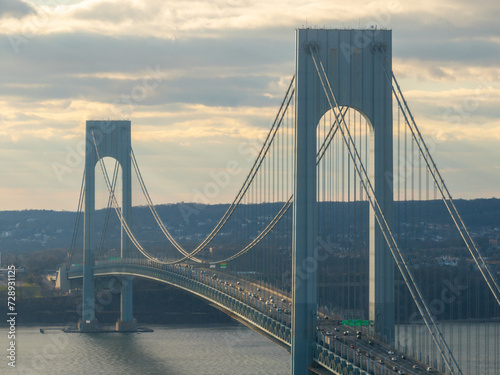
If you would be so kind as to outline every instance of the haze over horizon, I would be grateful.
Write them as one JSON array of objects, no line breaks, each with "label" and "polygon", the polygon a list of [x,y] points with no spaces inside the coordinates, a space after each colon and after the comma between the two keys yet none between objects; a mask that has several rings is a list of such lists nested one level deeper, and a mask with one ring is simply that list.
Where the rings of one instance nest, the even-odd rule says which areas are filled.
[{"label": "haze over horizon", "polygon": [[39,209],[76,211],[83,169],[84,121],[92,119],[129,119],[132,123],[132,144],[148,189],[155,204],[195,201],[197,193],[231,162],[237,163],[239,170],[209,203],[227,203],[234,197],[253,161],[243,150],[266,134],[281,102],[294,70],[295,29],[302,27],[353,28],[376,27],[393,29],[393,68],[425,139],[432,144],[433,155],[454,198],[500,198],[500,63],[500,2],[491,0],[482,1],[480,5],[462,0],[425,1],[352,1],[347,4],[324,1],[255,1],[223,0],[188,2],[183,1],[93,0],[3,0],[0,6],[0,65],[4,73],[0,78],[0,169],[2,176],[0,187],[0,210]]}]

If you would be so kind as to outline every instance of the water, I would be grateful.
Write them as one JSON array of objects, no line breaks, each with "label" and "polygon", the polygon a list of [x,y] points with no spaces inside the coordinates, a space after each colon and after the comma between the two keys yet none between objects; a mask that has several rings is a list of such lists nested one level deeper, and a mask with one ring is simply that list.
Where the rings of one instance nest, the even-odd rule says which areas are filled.
[{"label": "water", "polygon": [[[93,334],[64,333],[60,331],[48,331],[45,335],[39,332],[40,326],[32,327],[18,327],[16,336],[16,368],[12,369],[7,366],[8,360],[5,355],[1,355],[0,374],[83,374],[88,375],[101,374],[140,375],[144,374],[189,375],[201,374],[254,375],[263,374],[288,375],[290,371],[290,355],[286,350],[244,326],[236,325],[212,325],[210,326],[173,326],[150,326],[156,331],[152,333],[115,333]],[[2,328],[0,342],[7,350],[8,344],[6,329]]]},{"label": "water", "polygon": [[[7,351],[8,341],[6,328],[0,328],[0,347],[3,351],[0,361],[0,374],[31,374],[70,375],[74,374],[89,375],[100,374],[141,375],[145,374],[166,375],[216,374],[221,375],[286,375],[290,374],[290,355],[286,350],[244,326],[240,325],[180,326],[151,326],[156,332],[138,334],[122,333],[90,334],[64,333],[60,331],[49,331],[45,334],[38,333],[41,326],[26,327],[21,324],[17,327],[16,338],[16,369],[8,367]],[[471,375],[500,375],[500,323],[452,323],[443,323],[439,325],[452,350],[458,355],[463,373]],[[407,333],[407,344],[417,349],[421,340],[428,341],[424,326],[412,332],[399,327],[399,334]]]}]

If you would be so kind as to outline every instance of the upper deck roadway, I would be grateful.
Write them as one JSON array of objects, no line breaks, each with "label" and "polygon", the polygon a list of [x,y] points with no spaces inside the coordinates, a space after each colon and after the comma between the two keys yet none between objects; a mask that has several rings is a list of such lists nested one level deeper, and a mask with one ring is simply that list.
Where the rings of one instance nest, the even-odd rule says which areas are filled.
[{"label": "upper deck roadway", "polygon": [[[213,270],[182,265],[163,265],[144,259],[114,259],[107,261],[97,261],[94,267],[94,276],[134,276],[154,280],[181,288],[206,300],[220,309],[281,345],[289,349],[291,344],[291,318],[289,310],[290,298],[289,294],[270,286],[258,285],[239,276],[226,274],[214,274]],[[403,374],[421,375],[430,373],[425,365],[396,352],[392,347],[367,336],[365,332],[359,336],[353,327],[339,326],[337,317],[320,314],[318,330],[314,351],[314,360],[321,368],[312,370],[319,374],[323,372],[346,375],[357,374],[361,375],[370,374],[382,375]],[[68,271],[68,279],[83,278],[83,266],[73,264]],[[439,374],[434,368],[431,372]]]}]

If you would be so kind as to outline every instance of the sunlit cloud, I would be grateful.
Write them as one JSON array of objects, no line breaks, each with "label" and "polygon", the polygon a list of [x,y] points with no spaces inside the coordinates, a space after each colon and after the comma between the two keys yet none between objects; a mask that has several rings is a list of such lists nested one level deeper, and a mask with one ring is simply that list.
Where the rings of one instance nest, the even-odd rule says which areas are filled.
[{"label": "sunlit cloud", "polygon": [[[492,145],[500,140],[500,129],[498,103],[500,99],[500,25],[497,19],[500,6],[496,0],[485,0],[479,5],[464,0],[422,1],[418,2],[354,0],[350,2],[310,1],[214,0],[187,1],[91,0],[76,1],[6,0],[0,4],[0,69],[6,73],[0,79],[0,151],[2,172],[11,176],[4,184],[2,208],[74,208],[83,166],[82,154],[61,182],[51,169],[54,162],[64,163],[84,143],[85,121],[91,119],[131,119],[134,146],[158,203],[191,199],[193,186],[198,186],[213,168],[224,166],[228,159],[240,160],[237,150],[241,142],[262,138],[275,116],[294,70],[294,28],[301,27],[354,28],[376,27],[393,29],[393,68],[424,136],[437,146],[436,157],[445,172],[454,176],[465,175],[475,168],[470,164],[487,154],[487,160],[500,160],[500,150]],[[483,192],[475,190],[480,196],[488,196],[500,182],[487,175]],[[463,161],[463,167],[456,167],[449,161],[455,158]],[[459,194],[470,197],[469,188],[465,184]],[[41,203],[34,198],[42,193],[48,198]],[[461,156],[464,149],[471,153],[467,158]]]}]

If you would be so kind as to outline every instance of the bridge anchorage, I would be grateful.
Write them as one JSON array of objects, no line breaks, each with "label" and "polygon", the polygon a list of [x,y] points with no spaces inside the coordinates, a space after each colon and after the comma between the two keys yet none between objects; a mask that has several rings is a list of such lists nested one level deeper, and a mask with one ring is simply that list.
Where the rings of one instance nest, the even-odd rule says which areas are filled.
[{"label": "bridge anchorage", "polygon": [[[206,237],[193,247],[177,241],[171,233],[172,220],[158,211],[148,193],[131,146],[130,121],[87,121],[87,155],[79,209],[85,206],[83,264],[74,264],[60,271],[61,282],[83,278],[83,301],[80,332],[94,332],[100,329],[95,317],[94,278],[118,277],[121,281],[121,311],[117,331],[136,331],[132,305],[132,278],[144,278],[176,286],[200,297],[291,351],[291,374],[296,375],[315,373],[352,374],[419,374],[425,373],[494,375],[500,366],[500,326],[477,326],[475,340],[480,352],[489,352],[490,364],[481,363],[462,348],[471,343],[471,328],[463,322],[500,318],[500,292],[495,275],[472,239],[429,152],[392,71],[392,35],[390,30],[340,30],[300,29],[296,31],[296,70],[269,132],[244,183],[214,228],[206,228]],[[103,256],[95,249],[95,168],[101,169],[109,195],[108,208],[113,207],[120,226],[120,256]],[[158,245],[166,250],[153,252],[146,249],[132,226],[132,169],[135,173],[153,218],[166,240]],[[122,169],[122,190],[121,205],[115,195],[118,163]],[[115,174],[110,179],[102,158],[116,158]],[[456,238],[452,237],[451,228],[456,228]]]}]

